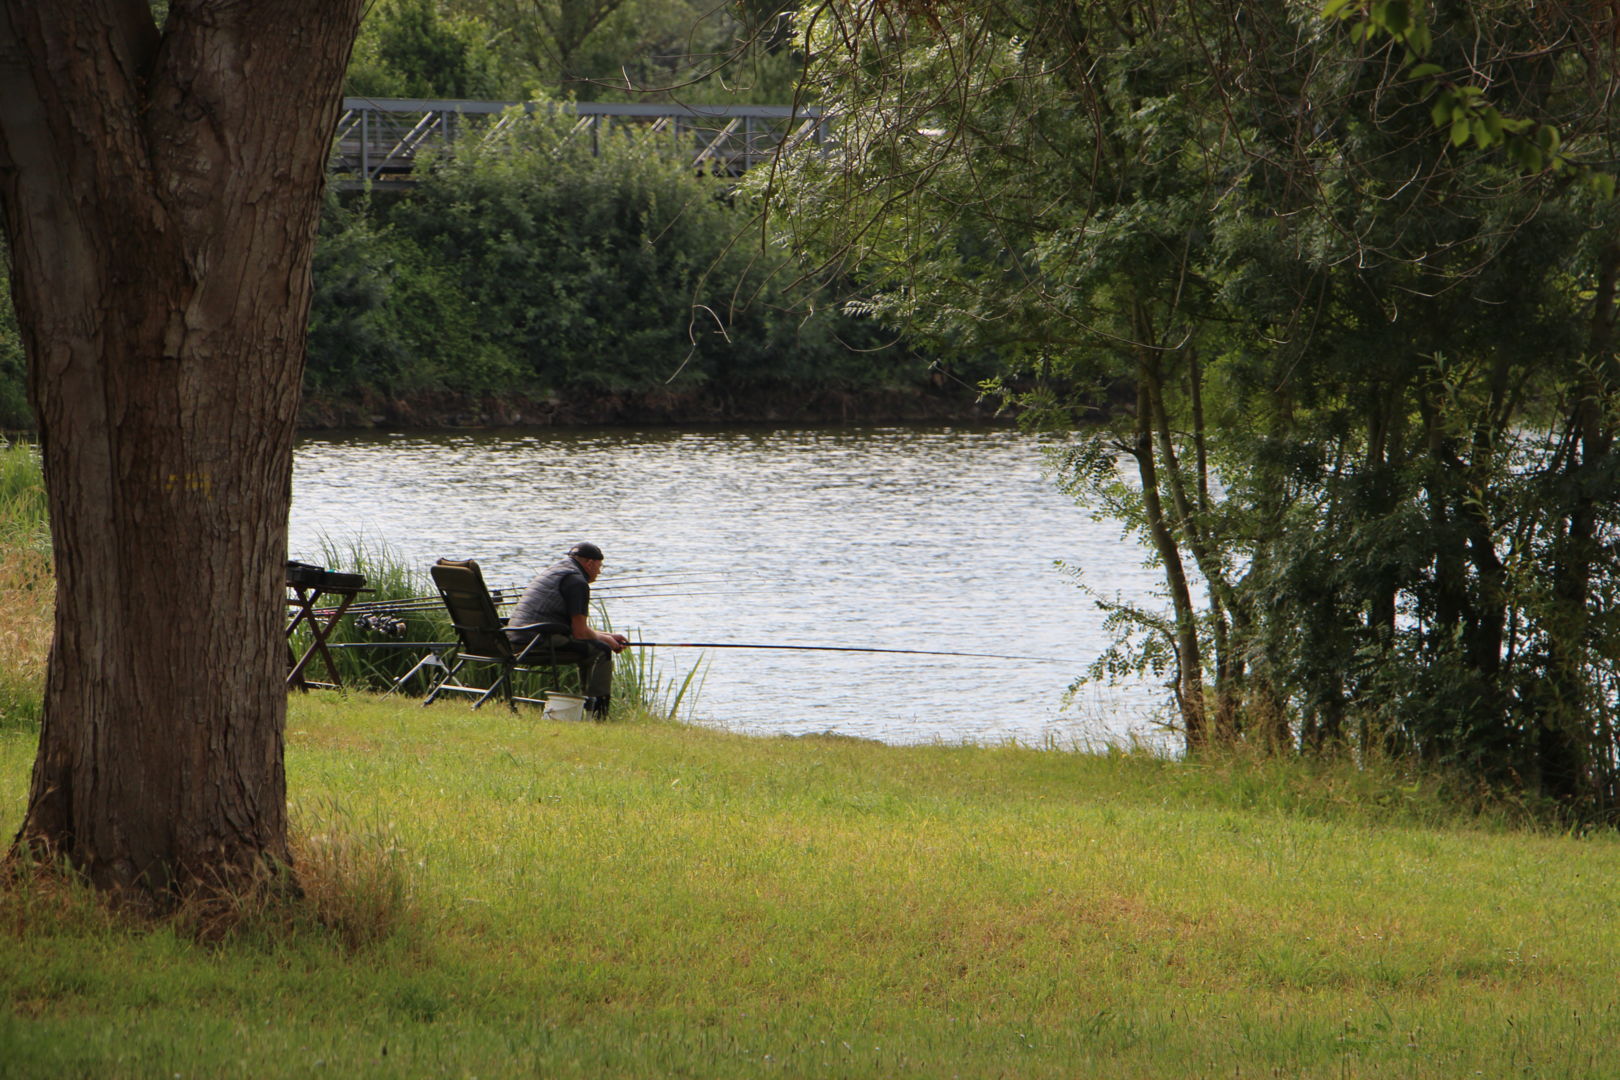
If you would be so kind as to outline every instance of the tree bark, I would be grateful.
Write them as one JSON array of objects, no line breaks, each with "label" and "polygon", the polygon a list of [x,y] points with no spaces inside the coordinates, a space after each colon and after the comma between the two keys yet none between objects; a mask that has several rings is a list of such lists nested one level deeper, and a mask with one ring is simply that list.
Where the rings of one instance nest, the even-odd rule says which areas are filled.
[{"label": "tree bark", "polygon": [[17,849],[64,855],[98,886],[166,901],[191,890],[248,888],[287,857],[283,735],[285,707],[282,605],[292,441],[306,337],[312,251],[341,83],[363,0],[174,0],[161,34],[145,0],[0,0],[0,198],[14,262],[13,287],[44,459],[58,596],[39,747]]}]

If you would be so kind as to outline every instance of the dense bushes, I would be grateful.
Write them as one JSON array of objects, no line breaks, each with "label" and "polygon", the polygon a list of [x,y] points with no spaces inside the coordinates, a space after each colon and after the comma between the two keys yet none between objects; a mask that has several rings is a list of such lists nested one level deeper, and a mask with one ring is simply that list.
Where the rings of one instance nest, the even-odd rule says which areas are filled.
[{"label": "dense bushes", "polygon": [[364,387],[395,394],[434,389],[474,392],[498,388],[517,380],[519,369],[480,333],[475,318],[480,305],[463,293],[456,276],[437,267],[411,239],[377,220],[367,200],[347,208],[334,200],[329,206],[315,258],[306,393],[343,395]]},{"label": "dense bushes", "polygon": [[[660,395],[715,405],[771,393],[788,402],[826,391],[844,393],[925,386],[926,364],[904,348],[887,348],[874,323],[843,314],[833,297],[795,286],[779,248],[760,232],[728,179],[692,175],[651,144],[628,133],[570,139],[568,118],[543,114],[510,126],[507,138],[440,160],[409,192],[332,192],[315,255],[306,396],[328,403],[441,394],[587,399],[595,395]],[[0,429],[29,429],[23,355],[8,294],[0,302]]]},{"label": "dense bushes", "polygon": [[761,390],[852,390],[921,380],[922,366],[899,349],[862,354],[849,346],[877,346],[872,325],[841,314],[830,300],[794,289],[778,251],[751,226],[748,209],[734,205],[730,180],[687,174],[648,140],[624,132],[571,138],[568,117],[542,114],[513,124],[506,138],[442,159],[410,193],[335,201],[326,218],[317,263],[308,388],[316,393],[515,390],[534,395],[697,391],[710,396]]}]

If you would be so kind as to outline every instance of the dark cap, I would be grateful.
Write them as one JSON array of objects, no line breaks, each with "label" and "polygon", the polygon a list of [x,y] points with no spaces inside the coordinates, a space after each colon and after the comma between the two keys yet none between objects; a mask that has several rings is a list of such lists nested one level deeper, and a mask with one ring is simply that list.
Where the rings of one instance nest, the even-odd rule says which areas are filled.
[{"label": "dark cap", "polygon": [[604,557],[601,549],[594,544],[587,542],[580,542],[573,545],[567,553],[571,556],[579,559],[596,560],[602,560]]}]

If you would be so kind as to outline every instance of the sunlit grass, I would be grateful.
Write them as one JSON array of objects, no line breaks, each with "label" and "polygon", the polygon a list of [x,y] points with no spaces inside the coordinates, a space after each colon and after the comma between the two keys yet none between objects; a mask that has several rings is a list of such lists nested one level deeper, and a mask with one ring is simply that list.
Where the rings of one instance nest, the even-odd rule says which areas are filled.
[{"label": "sunlit grass", "polygon": [[[1387,771],[1237,760],[1197,767],[1136,754],[1091,755],[1004,748],[895,747],[835,738],[756,739],[682,725],[554,723],[529,713],[315,695],[293,702],[287,757],[299,851],[342,893],[325,920],[220,946],[200,946],[175,931],[111,929],[87,913],[27,922],[0,906],[0,1039],[43,1072],[305,1075],[318,1068],[376,1075],[1308,1076],[1613,1076],[1620,1067],[1612,972],[1620,961],[1620,923],[1608,884],[1620,869],[1620,844],[1607,832],[1581,839],[1512,827],[1513,811],[1482,817],[1449,807],[1442,786]],[[13,735],[0,740],[0,813],[19,818],[30,747]]]}]

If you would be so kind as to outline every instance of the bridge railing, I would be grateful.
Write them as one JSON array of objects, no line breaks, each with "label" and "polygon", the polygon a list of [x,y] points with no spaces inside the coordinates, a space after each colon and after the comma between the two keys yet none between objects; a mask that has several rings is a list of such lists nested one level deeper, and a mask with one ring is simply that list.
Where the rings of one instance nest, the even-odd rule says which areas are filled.
[{"label": "bridge railing", "polygon": [[773,157],[784,143],[807,141],[825,148],[830,138],[828,120],[819,108],[751,105],[716,106],[657,104],[506,102],[351,97],[344,100],[330,166],[337,181],[356,183],[409,181],[419,154],[428,149],[453,148],[459,141],[492,139],[522,116],[545,110],[573,119],[568,138],[588,139],[595,150],[605,130],[630,128],[694,169],[712,174],[735,176]]}]

